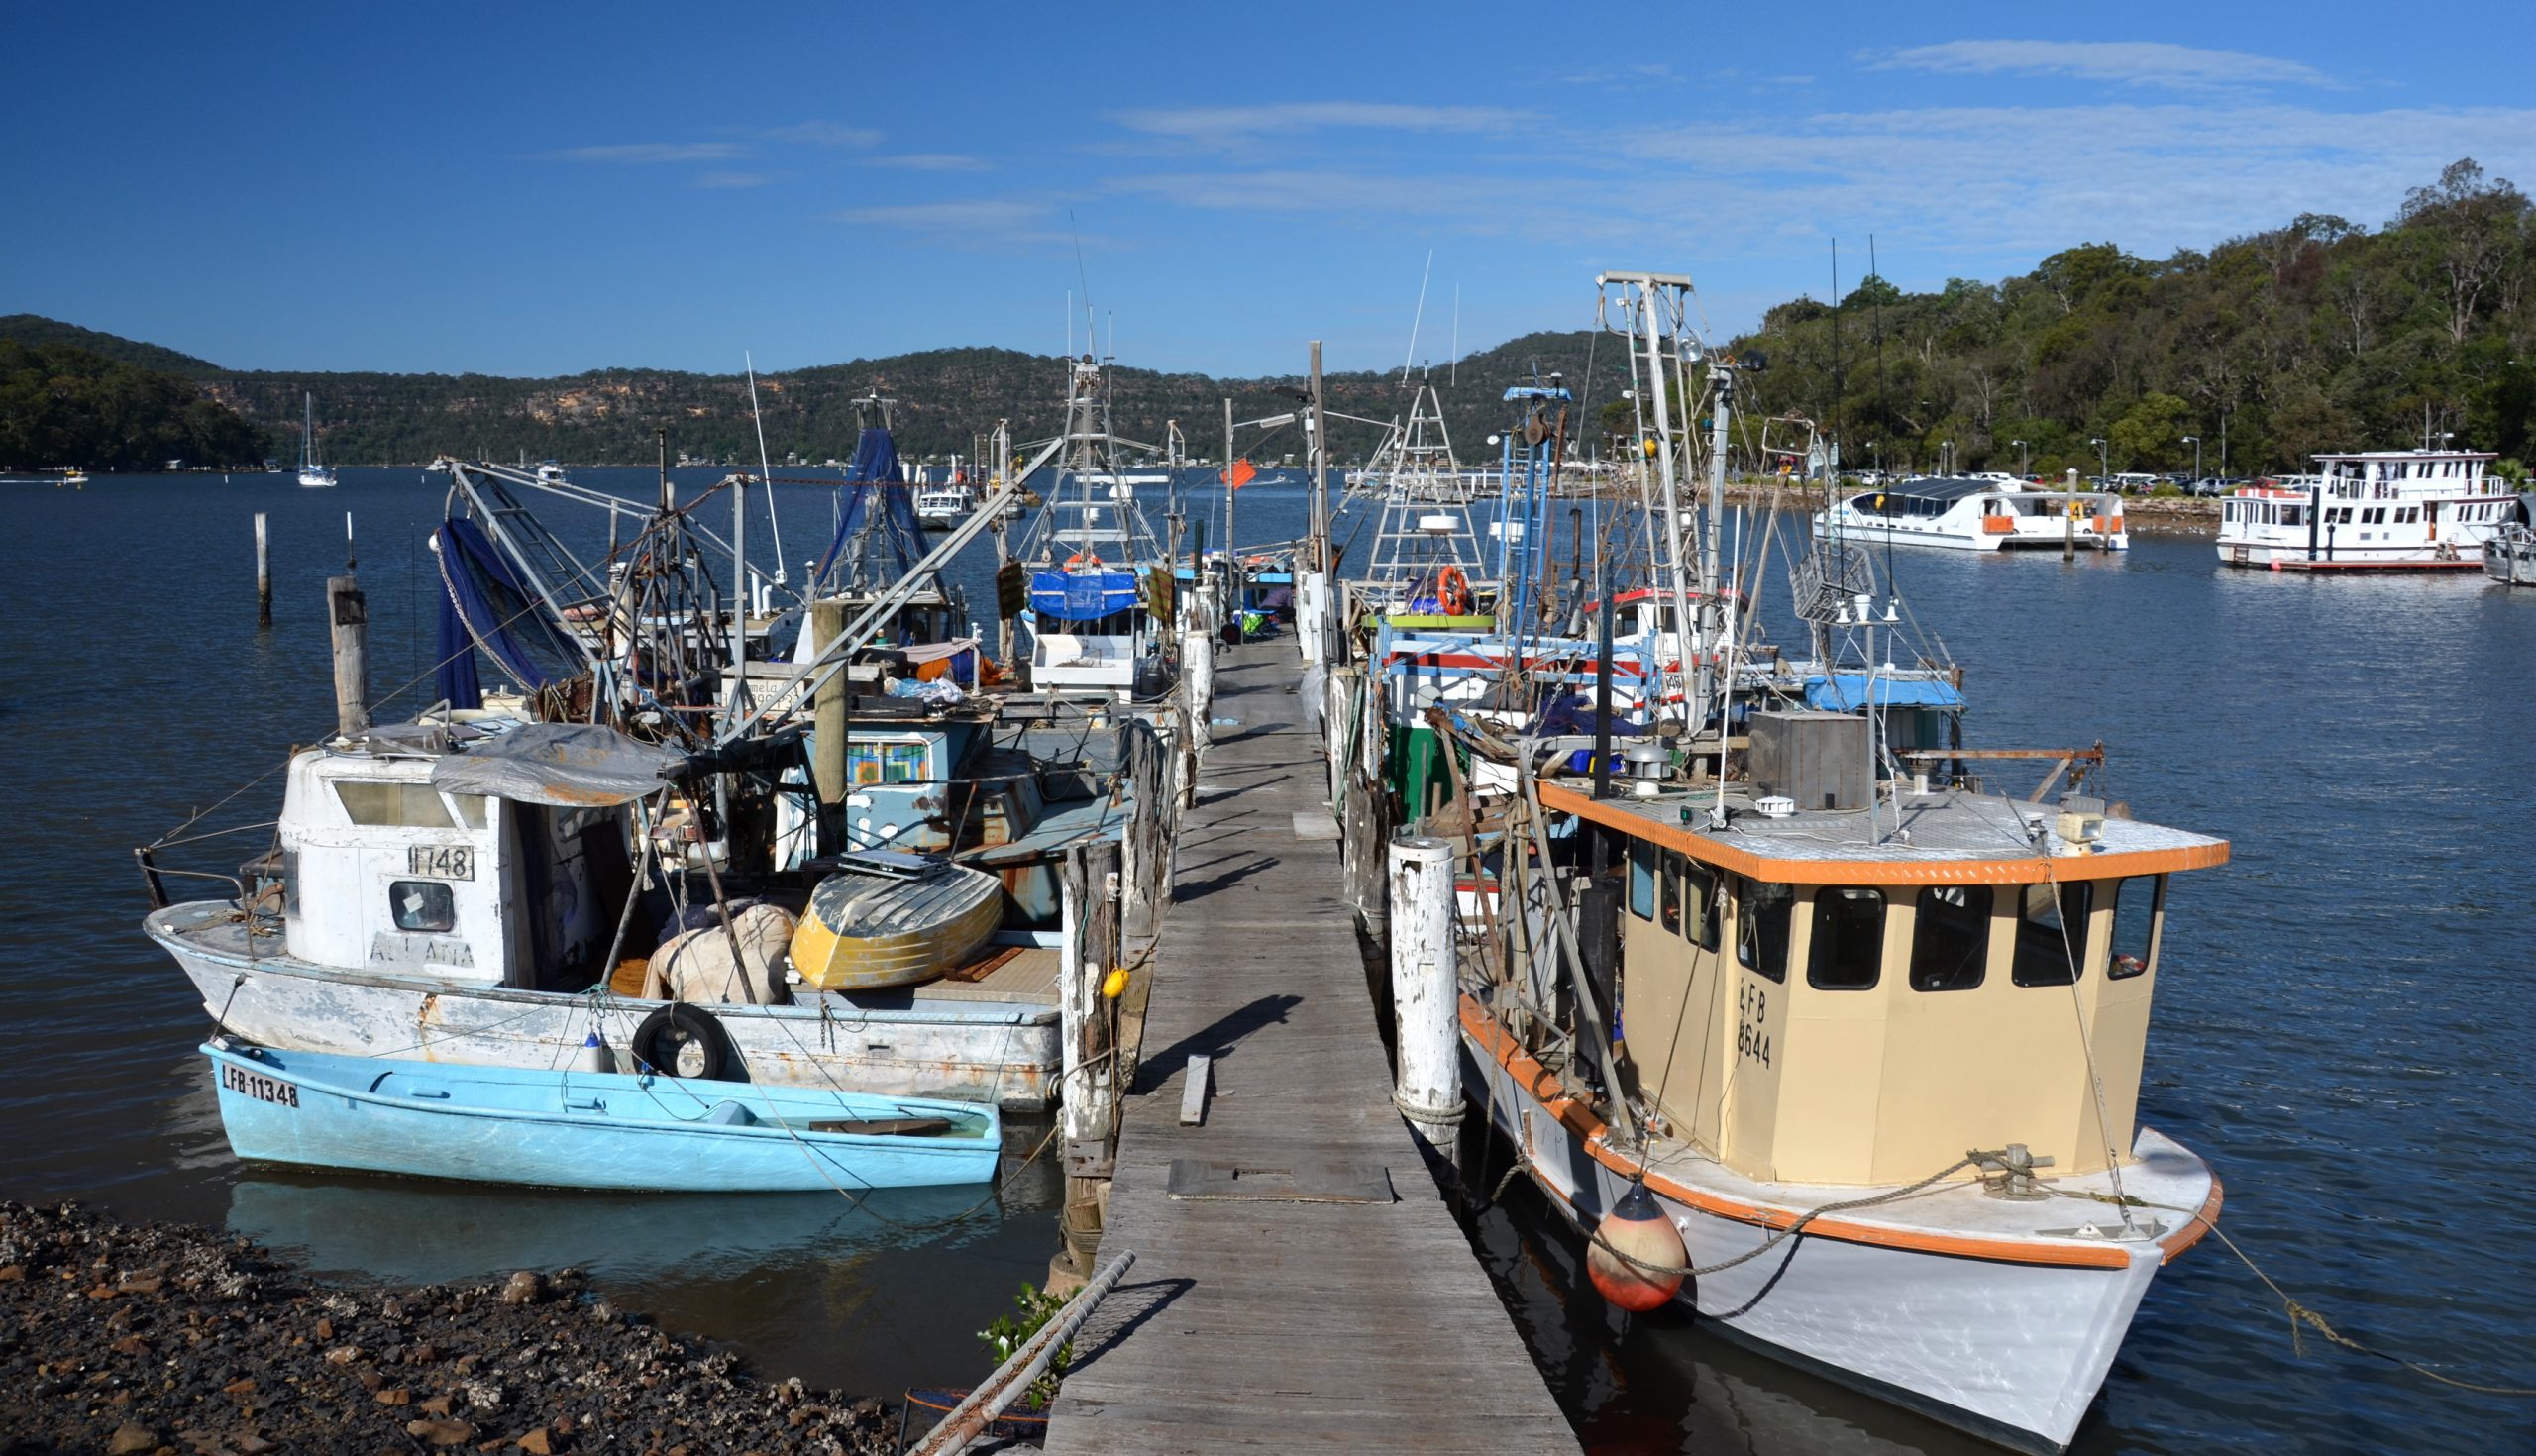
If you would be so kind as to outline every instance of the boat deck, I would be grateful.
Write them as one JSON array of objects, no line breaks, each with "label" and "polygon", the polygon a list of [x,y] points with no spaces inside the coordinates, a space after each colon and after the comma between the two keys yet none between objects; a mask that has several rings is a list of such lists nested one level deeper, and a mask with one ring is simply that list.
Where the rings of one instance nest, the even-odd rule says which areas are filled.
[{"label": "boat deck", "polygon": [[[1178,836],[1179,884],[1154,962],[1141,1073],[1126,1098],[1101,1257],[1132,1248],[1136,1262],[1082,1334],[1046,1438],[1051,1453],[1180,1452],[1230,1446],[1371,1452],[1577,1452],[1578,1444],[1391,1102],[1391,1079],[1350,911],[1340,897],[1336,839],[1319,788],[1324,771],[1287,643],[1236,650],[1218,669],[1216,716],[1237,719],[1209,752],[1198,802]],[[1212,1057],[1214,1092],[1197,1127],[1179,1122],[1191,1057]],[[1236,1173],[1256,1176],[1266,1195],[1247,1195]]]}]

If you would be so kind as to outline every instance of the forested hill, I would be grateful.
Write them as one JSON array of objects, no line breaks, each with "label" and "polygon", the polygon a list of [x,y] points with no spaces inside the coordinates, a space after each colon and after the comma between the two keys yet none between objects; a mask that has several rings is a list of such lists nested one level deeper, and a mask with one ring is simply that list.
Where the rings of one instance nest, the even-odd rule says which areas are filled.
[{"label": "forested hill", "polygon": [[[235,371],[192,361],[206,394],[267,430],[274,453],[294,457],[303,393],[314,394],[322,459],[343,465],[420,462],[445,454],[499,460],[554,458],[572,463],[647,463],[656,457],[655,428],[668,426],[672,452],[732,463],[756,458],[745,377],[636,368],[603,369],[566,378],[529,379],[476,375]],[[780,463],[789,453],[806,461],[851,458],[859,420],[852,401],[876,389],[892,398],[901,452],[910,455],[974,454],[976,440],[1006,418],[1017,443],[1053,435],[1060,426],[1066,374],[1063,360],[1000,349],[937,350],[758,376],[769,449]],[[1290,411],[1306,382],[1304,375],[1238,380],[1121,367],[1112,370],[1115,426],[1127,438],[1159,443],[1176,420],[1196,457],[1220,454],[1224,397],[1244,421]],[[1505,416],[1504,389],[1533,371],[1583,370],[1587,334],[1532,335],[1463,359],[1446,406],[1457,444],[1474,461]],[[1329,409],[1386,421],[1407,411],[1410,391],[1396,372],[1327,375]],[[0,319],[0,339],[63,341],[120,359],[187,357],[29,315]],[[1303,449],[1292,427],[1272,437],[1245,431],[1241,448],[1275,458]],[[1339,422],[1331,430],[1342,456],[1369,450],[1380,431]]]},{"label": "forested hill", "polygon": [[2016,468],[2029,450],[2035,471],[2097,470],[2099,438],[2113,469],[2189,470],[2199,436],[2204,471],[2218,474],[2224,431],[2229,474],[2290,469],[2318,451],[2410,448],[2429,436],[2526,462],[2536,421],[2536,215],[2519,189],[2464,159],[2402,199],[2395,218],[2376,230],[2339,217],[2305,214],[2280,227],[2153,262],[2099,243],[2056,253],[2030,273],[1995,284],[1956,279],[1938,292],[1906,294],[1870,276],[1835,310],[1809,298],[1778,306],[1739,348],[1759,348],[1770,363],[1760,392],[1766,408],[1841,424],[1849,463],[1933,466],[1951,440],[1960,468]]},{"label": "forested hill", "polygon": [[[1934,467],[1950,442],[1957,468],[2096,469],[2098,438],[2113,469],[2190,469],[2197,436],[2206,473],[2247,474],[2292,468],[2319,450],[2406,447],[2429,434],[2526,460],[2536,420],[2536,219],[2526,195],[2465,160],[2406,195],[2382,228],[2310,213],[2268,231],[2151,261],[2096,243],[2054,254],[2030,273],[1994,284],[1958,279],[1932,293],[1906,293],[1870,276],[1835,307],[1805,298],[1770,309],[1760,330],[1729,346],[1763,353],[1771,366],[1748,376],[1745,412],[1803,414],[1839,432],[1849,463]],[[323,459],[346,465],[423,462],[439,455],[595,463],[649,462],[660,425],[677,453],[736,463],[756,456],[743,378],[624,367],[548,380],[434,374],[247,372],[25,314],[0,320],[0,339],[76,348],[164,374],[179,374],[267,434],[267,453],[294,456],[302,392],[315,394]],[[901,451],[917,456],[969,453],[1002,417],[1021,443],[1056,431],[1065,379],[1062,360],[998,349],[962,347],[760,376],[768,443],[776,458],[848,459],[858,424],[851,400],[876,388],[897,400]],[[1507,423],[1506,387],[1555,372],[1601,416],[1628,384],[1625,342],[1579,330],[1530,335],[1433,368],[1459,455],[1473,464],[1491,455],[1484,438]],[[1198,457],[1219,453],[1223,397],[1246,419],[1289,410],[1302,385],[1296,376],[1230,380],[1122,367],[1113,370],[1116,428],[1127,437],[1158,443],[1175,420]],[[1330,375],[1329,408],[1387,421],[1406,411],[1410,394],[1396,371]],[[1338,424],[1331,433],[1342,458],[1367,450],[1377,431]],[[1298,430],[1241,446],[1271,460],[1302,449]]]}]

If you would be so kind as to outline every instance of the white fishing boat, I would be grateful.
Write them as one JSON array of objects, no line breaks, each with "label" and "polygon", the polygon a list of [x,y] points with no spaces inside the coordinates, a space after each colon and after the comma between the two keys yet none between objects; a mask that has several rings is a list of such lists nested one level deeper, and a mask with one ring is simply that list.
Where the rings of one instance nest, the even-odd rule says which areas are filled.
[{"label": "white fishing boat", "polygon": [[1040,446],[1043,460],[1053,448],[1056,476],[1015,557],[1027,570],[1027,628],[1031,686],[1050,694],[1150,700],[1168,688],[1171,679],[1161,606],[1148,592],[1171,589],[1169,564],[1139,500],[1168,489],[1173,476],[1165,469],[1129,469],[1125,458],[1143,448],[1122,440],[1111,431],[1109,371],[1088,356],[1069,364],[1065,433]]},{"label": "white fishing boat", "polygon": [[2223,498],[2217,553],[2222,564],[2281,571],[2472,570],[2482,563],[2483,548],[2513,516],[2515,494],[2486,473],[2495,456],[2487,451],[2418,450],[2317,455],[2318,472],[2245,486]]},{"label": "white fishing boat", "polygon": [[550,459],[540,463],[535,468],[535,476],[542,484],[567,484],[571,483],[567,472],[558,461]]},{"label": "white fishing boat", "polygon": [[[1040,1107],[1055,1095],[1058,1016],[1050,985],[1053,953],[1032,951],[988,967],[975,980],[876,992],[825,989],[805,980],[783,953],[791,928],[733,913],[748,972],[680,962],[673,928],[635,930],[629,894],[646,867],[687,853],[680,824],[644,815],[628,766],[668,761],[604,727],[502,723],[490,717],[469,726],[401,725],[296,752],[289,762],[274,856],[234,898],[169,902],[160,869],[144,859],[156,902],[144,929],[192,979],[216,1022],[255,1043],[285,1049],[500,1067],[552,1067],[596,1036],[620,1056],[699,1076]],[[723,932],[709,907],[687,918],[709,931],[696,948],[718,956]]]},{"label": "white fishing boat", "polygon": [[979,497],[975,488],[964,480],[956,477],[951,481],[918,487],[914,496],[914,509],[918,522],[927,529],[947,530],[957,525],[977,509]]},{"label": "white fishing boat", "polygon": [[318,462],[313,427],[313,392],[304,395],[304,408],[302,454],[297,472],[297,483],[306,488],[330,488],[338,483],[336,472]]},{"label": "white fishing boat", "polygon": [[2105,551],[2127,550],[2128,544],[2122,497],[2114,492],[2053,489],[1993,477],[1916,477],[1854,494],[1813,518],[1818,534],[1833,530],[1849,542],[1988,552],[2076,548]]}]

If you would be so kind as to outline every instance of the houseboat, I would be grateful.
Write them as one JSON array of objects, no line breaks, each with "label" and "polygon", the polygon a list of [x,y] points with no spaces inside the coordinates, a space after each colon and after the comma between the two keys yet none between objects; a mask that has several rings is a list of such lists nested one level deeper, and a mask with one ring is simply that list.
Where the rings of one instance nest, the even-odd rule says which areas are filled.
[{"label": "houseboat", "polygon": [[1816,532],[1864,545],[1883,544],[1991,552],[2021,549],[2057,549],[2071,546],[2100,552],[2128,549],[2122,497],[2114,492],[2055,489],[1983,477],[1919,477],[1855,494],[1813,517]]},{"label": "houseboat", "polygon": [[2389,570],[2473,570],[2483,563],[2483,546],[2512,518],[2517,497],[2486,474],[2493,453],[2422,449],[2316,456],[2317,473],[2268,480],[2224,496],[2217,551],[2222,564],[2283,571]]}]

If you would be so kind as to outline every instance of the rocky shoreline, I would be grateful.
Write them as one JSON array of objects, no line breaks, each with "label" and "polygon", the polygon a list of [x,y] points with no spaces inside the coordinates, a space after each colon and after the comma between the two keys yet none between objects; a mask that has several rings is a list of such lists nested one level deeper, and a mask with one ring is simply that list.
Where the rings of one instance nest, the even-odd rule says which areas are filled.
[{"label": "rocky shoreline", "polygon": [[0,1202],[0,1456],[105,1452],[112,1456],[257,1456],[276,1452],[626,1452],[662,1456],[792,1452],[853,1456],[893,1450],[898,1419],[885,1403],[755,1378],[734,1355],[659,1329],[616,1306],[576,1271],[514,1274],[506,1284],[380,1290],[324,1287],[242,1239],[183,1224],[123,1224],[70,1202],[49,1207]]}]

